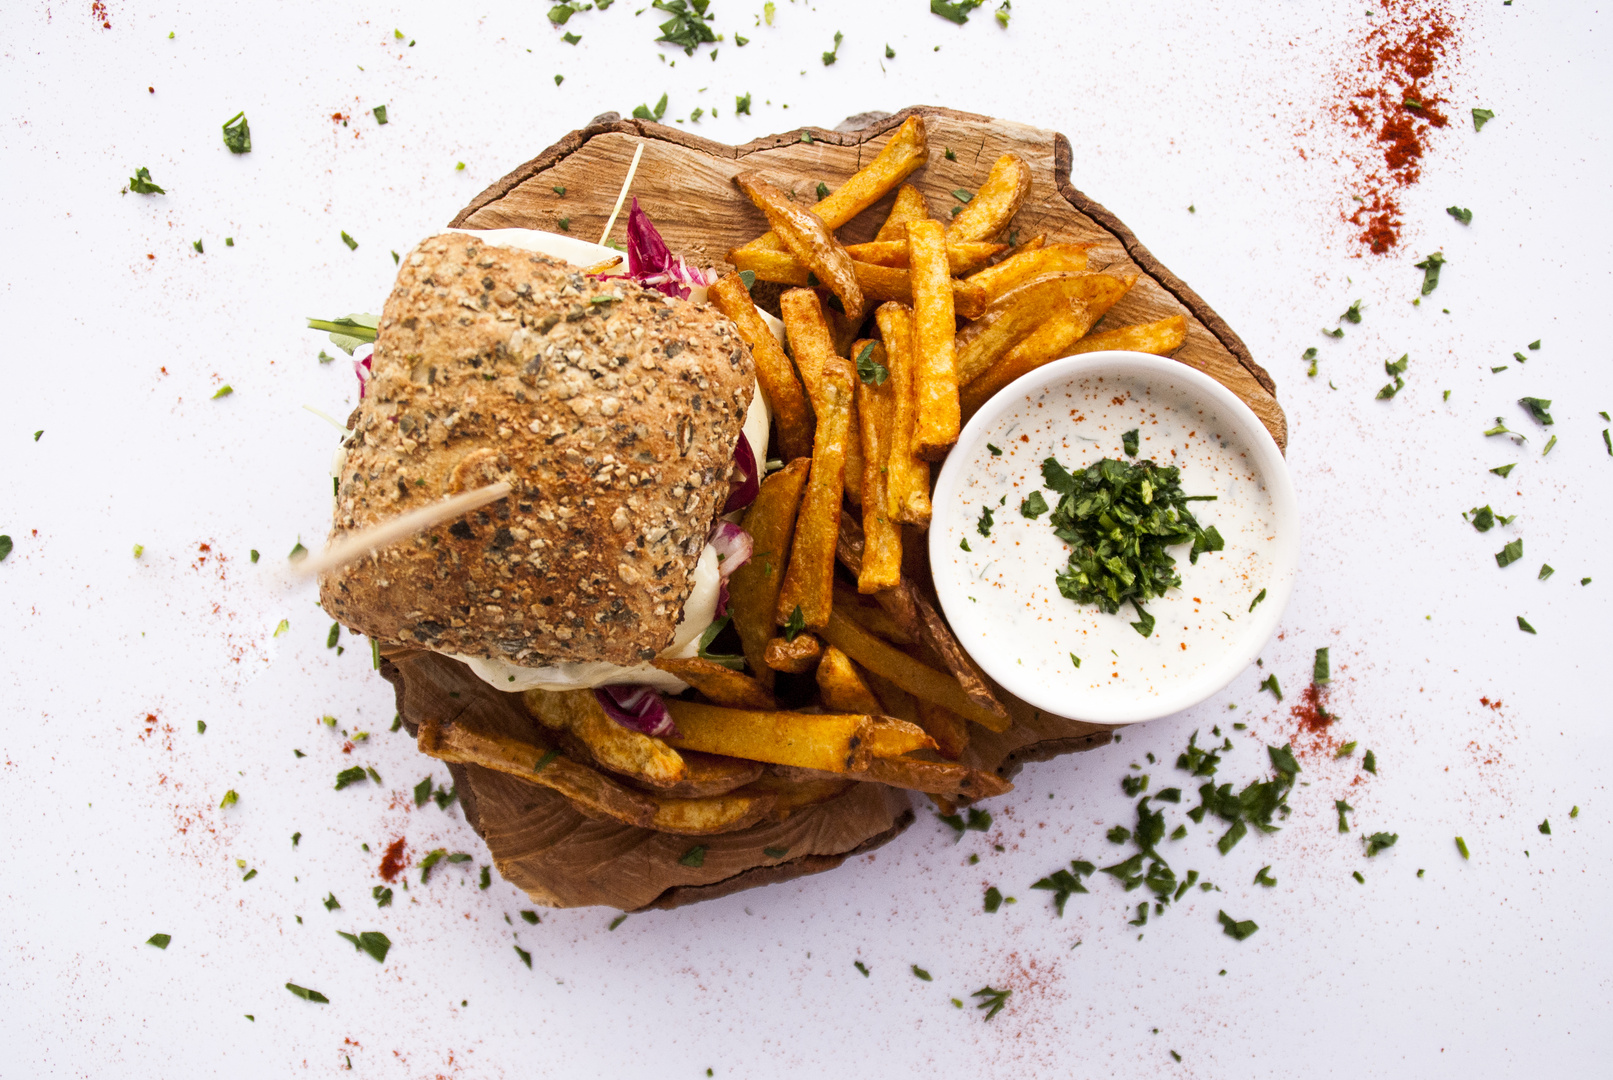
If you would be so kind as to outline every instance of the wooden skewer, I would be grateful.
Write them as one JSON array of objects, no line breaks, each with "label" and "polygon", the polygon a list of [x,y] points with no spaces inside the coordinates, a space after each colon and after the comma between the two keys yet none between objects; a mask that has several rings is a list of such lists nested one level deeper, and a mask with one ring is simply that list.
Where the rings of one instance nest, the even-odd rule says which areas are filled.
[{"label": "wooden skewer", "polygon": [[293,573],[300,577],[314,576],[368,556],[380,549],[510,495],[514,489],[508,481],[499,482],[446,499],[439,503],[419,509],[347,537],[320,553],[306,558],[293,565]]}]

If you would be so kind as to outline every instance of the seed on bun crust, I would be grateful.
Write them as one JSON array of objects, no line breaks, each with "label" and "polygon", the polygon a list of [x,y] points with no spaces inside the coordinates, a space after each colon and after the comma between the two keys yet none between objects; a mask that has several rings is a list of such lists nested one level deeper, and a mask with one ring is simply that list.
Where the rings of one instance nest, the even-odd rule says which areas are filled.
[{"label": "seed on bun crust", "polygon": [[533,667],[592,660],[627,666],[651,659],[670,645],[710,530],[727,497],[733,456],[755,385],[753,361],[733,326],[718,311],[619,280],[593,280],[559,259],[452,233],[430,237],[405,257],[380,321],[371,377],[339,483],[332,542],[453,494],[506,480],[516,489],[510,497],[321,576],[321,602],[340,622],[372,638]]}]

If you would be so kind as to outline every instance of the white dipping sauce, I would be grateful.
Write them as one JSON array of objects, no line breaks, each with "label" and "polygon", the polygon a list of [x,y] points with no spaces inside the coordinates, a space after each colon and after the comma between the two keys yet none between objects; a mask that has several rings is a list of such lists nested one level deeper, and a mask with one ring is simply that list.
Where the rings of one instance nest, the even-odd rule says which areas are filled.
[{"label": "white dipping sauce", "polygon": [[[1260,468],[1262,456],[1243,433],[1252,415],[1239,418],[1178,376],[1110,368],[1079,373],[990,402],[946,463],[947,476],[939,487],[931,541],[931,564],[948,617],[964,646],[1007,690],[1057,715],[1108,722],[1146,719],[1190,706],[1219,690],[1262,647],[1289,592],[1294,568],[1278,538],[1279,508]],[[1226,545],[1189,563],[1191,543],[1169,548],[1183,585],[1142,604],[1158,621],[1146,640],[1130,625],[1138,619],[1129,602],[1113,615],[1061,596],[1054,577],[1068,565],[1070,546],[1056,536],[1050,521],[1061,496],[1044,486],[1041,464],[1050,456],[1074,474],[1105,457],[1176,466],[1185,496],[1217,495],[1218,499],[1188,504],[1201,527],[1216,526]],[[1033,520],[1021,515],[1021,501],[1040,490],[1050,509]],[[1135,427],[1141,434],[1137,459],[1126,457],[1121,435]],[[989,506],[995,518],[988,537],[979,534],[980,511]],[[1268,597],[1251,613],[1250,604],[1264,587]],[[1284,508],[1293,502],[1283,473]]]}]

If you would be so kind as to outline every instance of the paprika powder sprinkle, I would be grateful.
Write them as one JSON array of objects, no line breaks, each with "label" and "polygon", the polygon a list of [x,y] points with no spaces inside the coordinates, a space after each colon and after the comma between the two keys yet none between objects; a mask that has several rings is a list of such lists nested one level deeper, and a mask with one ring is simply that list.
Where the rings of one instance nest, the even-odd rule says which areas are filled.
[{"label": "paprika powder sprinkle", "polygon": [[405,857],[405,841],[404,837],[399,837],[388,846],[384,854],[379,868],[379,872],[384,881],[393,882],[397,877],[407,866],[407,861]]},{"label": "paprika powder sprinkle", "polygon": [[1375,254],[1384,254],[1400,243],[1403,220],[1400,194],[1419,181],[1431,131],[1448,127],[1444,88],[1449,86],[1448,67],[1456,61],[1460,42],[1451,10],[1437,0],[1390,0],[1378,6],[1372,26],[1337,76],[1330,112],[1351,139],[1345,157],[1355,170],[1355,208],[1342,215],[1354,229],[1357,241]]}]

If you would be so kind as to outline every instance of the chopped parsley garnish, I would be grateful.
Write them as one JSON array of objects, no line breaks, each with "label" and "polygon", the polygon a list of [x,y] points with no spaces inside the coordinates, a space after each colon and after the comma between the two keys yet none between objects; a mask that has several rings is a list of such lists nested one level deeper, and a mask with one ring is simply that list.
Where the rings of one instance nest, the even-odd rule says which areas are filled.
[{"label": "chopped parsley garnish", "polygon": [[805,630],[805,622],[802,608],[798,603],[793,610],[783,628],[786,641],[792,642]]},{"label": "chopped parsley garnish", "polygon": [[517,945],[513,945],[514,949],[523,963],[531,970],[531,953]]},{"label": "chopped parsley garnish", "polygon": [[329,999],[323,994],[318,991],[302,987],[289,982],[284,985],[292,994],[307,1001],[318,1003],[329,1003]]},{"label": "chopped parsley garnish", "polygon": [[677,861],[682,865],[693,868],[702,867],[707,851],[706,845],[694,845]]},{"label": "chopped parsley garnish", "polygon": [[751,111],[752,95],[748,92],[742,96],[736,96],[735,101],[735,115],[750,115]]},{"label": "chopped parsley garnish", "polygon": [[1347,833],[1351,830],[1345,816],[1347,812],[1351,812],[1355,809],[1349,805],[1343,800],[1335,800],[1335,808],[1337,815],[1338,833]]},{"label": "chopped parsley garnish", "polygon": [[1395,381],[1391,384],[1385,384],[1376,395],[1377,400],[1391,399],[1406,385],[1403,376],[1409,362],[1409,354],[1405,354],[1397,361],[1385,361],[1385,371]]},{"label": "chopped parsley garnish", "polygon": [[[1002,1009],[1013,992],[1010,988],[1002,991],[988,986],[974,992],[969,996],[983,999],[975,1007],[981,1010],[987,1010],[983,1019],[988,1022]],[[937,5],[940,0],[932,0],[932,11]]]},{"label": "chopped parsley garnish", "polygon": [[1463,225],[1470,225],[1472,218],[1472,210],[1455,206],[1447,207],[1447,213]]},{"label": "chopped parsley garnish", "polygon": [[216,390],[211,399],[217,399],[228,396],[233,393],[233,387],[229,384],[224,384]]},{"label": "chopped parsley garnish", "polygon": [[193,249],[198,253],[204,253],[203,243],[203,239],[198,239],[193,242]]},{"label": "chopped parsley garnish", "polygon": [[167,948],[171,941],[171,935],[166,933],[155,933],[147,940],[146,944],[151,945],[163,950]]},{"label": "chopped parsley garnish", "polygon": [[[642,104],[633,110],[632,115],[635,118],[653,121],[658,121],[664,116],[668,101],[668,95],[664,92],[653,111],[649,106]],[[748,105],[748,93],[746,99]]]},{"label": "chopped parsley garnish", "polygon": [[1351,876],[1360,884],[1365,884],[1365,879],[1360,871],[1353,871]]},{"label": "chopped parsley garnish", "polygon": [[223,796],[219,805],[220,809],[235,805],[238,803],[238,793],[233,789],[229,789]]},{"label": "chopped parsley garnish", "polygon": [[1557,435],[1552,435],[1549,439],[1542,452],[1542,456],[1548,455],[1557,443],[1558,439]]},{"label": "chopped parsley garnish", "polygon": [[1515,463],[1497,467],[1488,470],[1492,473],[1504,478],[1508,477],[1510,473],[1515,467]]},{"label": "chopped parsley garnish", "polygon": [[135,175],[129,179],[128,190],[138,194],[166,194],[165,190],[153,182],[148,169],[143,166],[136,169]]},{"label": "chopped parsley garnish", "polygon": [[390,906],[393,898],[393,892],[391,888],[378,885],[372,888],[372,897],[376,902],[378,908]]},{"label": "chopped parsley garnish", "polygon": [[839,48],[843,39],[843,34],[837,30],[834,36],[834,47],[832,51],[826,51],[822,53],[822,62],[824,66],[828,66],[832,65],[836,62]]},{"label": "chopped parsley garnish", "polygon": [[1202,528],[1187,508],[1176,467],[1160,467],[1150,460],[1131,462],[1105,458],[1073,474],[1049,456],[1042,465],[1045,486],[1061,495],[1050,521],[1058,538],[1072,545],[1068,565],[1055,576],[1061,594],[1081,604],[1096,603],[1106,614],[1118,614],[1121,605],[1130,602],[1139,619],[1131,626],[1146,637],[1152,634],[1155,619],[1141,607],[1141,602],[1182,584],[1167,547],[1192,541],[1190,563],[1202,552],[1223,550],[1224,542],[1215,527]]},{"label": "chopped parsley garnish", "polygon": [[1518,628],[1522,631],[1531,634],[1536,634],[1537,632],[1532,626],[1522,615],[1516,617]]},{"label": "chopped parsley garnish", "polygon": [[[887,43],[885,47],[885,59],[893,59],[896,54],[894,49]],[[946,156],[950,161],[956,159],[950,148],[947,148],[945,152]]]},{"label": "chopped parsley garnish", "polygon": [[960,547],[963,551],[972,553],[972,550],[969,545],[967,538],[960,539]]},{"label": "chopped parsley garnish", "polygon": [[327,911],[337,910],[341,909],[341,905],[332,892],[321,902]]},{"label": "chopped parsley garnish", "polygon": [[1489,531],[1496,524],[1496,517],[1491,507],[1487,503],[1485,506],[1473,508],[1464,516],[1475,529],[1481,533]]},{"label": "chopped parsley garnish", "polygon": [[984,895],[983,908],[988,913],[995,913],[1001,907],[1003,900],[1002,894],[997,887],[993,886],[987,889]]},{"label": "chopped parsley garnish", "polygon": [[371,110],[379,126],[388,124],[387,105],[383,104],[375,107]]},{"label": "chopped parsley garnish", "polygon": [[1421,262],[1414,264],[1415,268],[1424,270],[1425,274],[1421,290],[1421,295],[1426,296],[1433,292],[1438,286],[1441,268],[1448,261],[1441,252],[1436,252],[1429,255]]},{"label": "chopped parsley garnish", "polygon": [[358,244],[354,238],[344,231],[340,231],[341,240],[348,246],[350,250],[356,250]]},{"label": "chopped parsley garnish", "polygon": [[952,3],[945,0],[931,0],[930,7],[931,12],[961,26],[968,22],[968,13],[984,4],[984,0],[956,0]]},{"label": "chopped parsley garnish", "polygon": [[353,766],[338,773],[335,783],[335,790],[341,790],[355,783],[364,781],[367,777],[366,771],[363,767]]},{"label": "chopped parsley garnish", "polygon": [[994,523],[993,518],[993,511],[991,507],[987,506],[983,506],[977,522],[977,532],[983,537],[989,537]]},{"label": "chopped parsley garnish", "polygon": [[566,43],[573,46],[577,44],[582,40],[581,36],[572,32],[568,32],[562,35],[562,40]]},{"label": "chopped parsley garnish", "polygon": [[1040,490],[1033,492],[1023,500],[1019,508],[1022,516],[1031,519],[1035,519],[1050,509]]},{"label": "chopped parsley garnish", "polygon": [[1081,660],[1077,655],[1072,652],[1069,655],[1073,665],[1075,668],[1079,669],[1081,665]]},{"label": "chopped parsley garnish", "polygon": [[1270,876],[1269,872],[1271,868],[1269,865],[1261,868],[1257,873],[1253,880],[1253,884],[1257,884],[1267,887],[1273,887],[1277,884],[1277,880]]},{"label": "chopped parsley garnish", "polygon": [[608,931],[613,931],[623,923],[628,917],[626,913],[623,913],[614,918],[608,926]]},{"label": "chopped parsley garnish", "polygon": [[1277,677],[1274,673],[1269,673],[1265,679],[1260,682],[1257,689],[1270,691],[1279,702],[1283,700],[1283,695]]},{"label": "chopped parsley garnish", "polygon": [[1378,832],[1365,838],[1367,856],[1371,857],[1392,846],[1398,841],[1398,834]]},{"label": "chopped parsley garnish", "polygon": [[[1131,837],[1131,831],[1120,825],[1115,825],[1109,829],[1106,835],[1106,839],[1111,843],[1119,845],[1127,843]],[[1105,868],[1105,872],[1109,872],[1113,868]]]},{"label": "chopped parsley garnish", "polygon": [[1313,681],[1319,685],[1324,685],[1330,682],[1330,660],[1328,647],[1322,647],[1315,650],[1313,665]]},{"label": "chopped parsley garnish", "polygon": [[870,969],[861,960],[856,960],[854,962],[854,966],[865,978],[870,976]]},{"label": "chopped parsley garnish", "polygon": [[1537,827],[1538,832],[1544,835],[1551,835],[1551,829],[1549,823],[1549,819],[1544,819]]},{"label": "chopped parsley garnish", "polygon": [[1481,108],[1473,108],[1471,111],[1474,127],[1476,132],[1481,131],[1484,124],[1493,119],[1495,114],[1492,110]]},{"label": "chopped parsley garnish", "polygon": [[1323,335],[1335,338],[1342,338],[1345,336],[1342,327],[1334,327],[1336,328],[1322,330]]},{"label": "chopped parsley garnish", "polygon": [[1000,457],[1002,454],[1002,449],[993,444],[988,443],[987,448],[993,457]]},{"label": "chopped parsley garnish", "polygon": [[1340,321],[1345,321],[1354,324],[1359,324],[1362,320],[1362,316],[1360,308],[1361,302],[1358,298],[1340,317]]},{"label": "chopped parsley garnish", "polygon": [[369,955],[378,962],[384,962],[391,945],[386,935],[378,931],[366,931],[355,935],[337,930],[338,935],[353,944],[356,949]]},{"label": "chopped parsley garnish", "polygon": [[1454,838],[1456,848],[1463,859],[1467,861],[1470,857],[1470,853],[1465,841],[1460,835]]},{"label": "chopped parsley garnish", "polygon": [[889,376],[888,368],[872,359],[874,343],[870,342],[862,350],[856,358],[856,369],[859,377],[863,383],[876,386],[885,384]]},{"label": "chopped parsley garnish", "polygon": [[938,814],[937,818],[956,831],[956,839],[961,840],[964,831],[988,831],[993,821],[989,812],[969,807],[966,818],[963,814],[942,815]]},{"label": "chopped parsley garnish", "polygon": [[1130,457],[1136,458],[1139,448],[1139,429],[1132,429],[1122,434],[1123,451]]},{"label": "chopped parsley garnish", "polygon": [[1537,580],[1546,580],[1556,571],[1548,564],[1543,563],[1537,576]]},{"label": "chopped parsley garnish", "polygon": [[972,201],[973,195],[968,191],[962,188],[953,190],[952,195],[961,203],[967,204]]},{"label": "chopped parsley garnish", "polygon": [[1031,887],[1052,892],[1056,911],[1059,917],[1063,916],[1065,905],[1070,896],[1077,893],[1089,893],[1081,879],[1094,873],[1096,868],[1093,864],[1084,860],[1071,861],[1070,870],[1061,869],[1035,882]]},{"label": "chopped parsley garnish", "polygon": [[740,279],[745,288],[749,291],[753,289],[756,279],[755,273],[748,270],[744,270],[739,273]]},{"label": "chopped parsley garnish", "polygon": [[1377,764],[1375,754],[1373,750],[1368,749],[1364,752],[1362,766],[1364,770],[1374,775],[1377,775]]},{"label": "chopped parsley garnish", "polygon": [[1523,397],[1518,400],[1518,404],[1524,406],[1534,420],[1544,426],[1550,426],[1555,422],[1548,411],[1552,404],[1551,400],[1532,397]]},{"label": "chopped parsley garnish", "polygon": [[1224,928],[1224,933],[1239,941],[1245,940],[1258,930],[1258,925],[1251,920],[1236,921],[1229,916],[1223,910],[1218,912],[1218,920]]},{"label": "chopped parsley garnish", "polygon": [[707,20],[714,17],[705,15],[710,0],[654,0],[651,6],[658,10],[671,14],[672,18],[660,25],[661,35],[654,41],[671,43],[683,47],[687,55],[692,55],[697,45],[716,42],[716,36],[707,24]]},{"label": "chopped parsley garnish", "polygon": [[1501,551],[1494,554],[1497,566],[1503,568],[1521,559],[1523,554],[1523,542],[1521,537],[1508,542]]},{"label": "chopped parsley garnish", "polygon": [[1263,587],[1250,603],[1248,611],[1252,613],[1257,605],[1261,603],[1267,596],[1267,589]]},{"label": "chopped parsley garnish", "polygon": [[933,981],[930,973],[926,970],[921,968],[914,963],[911,967],[913,975],[923,981],[929,982]]}]

